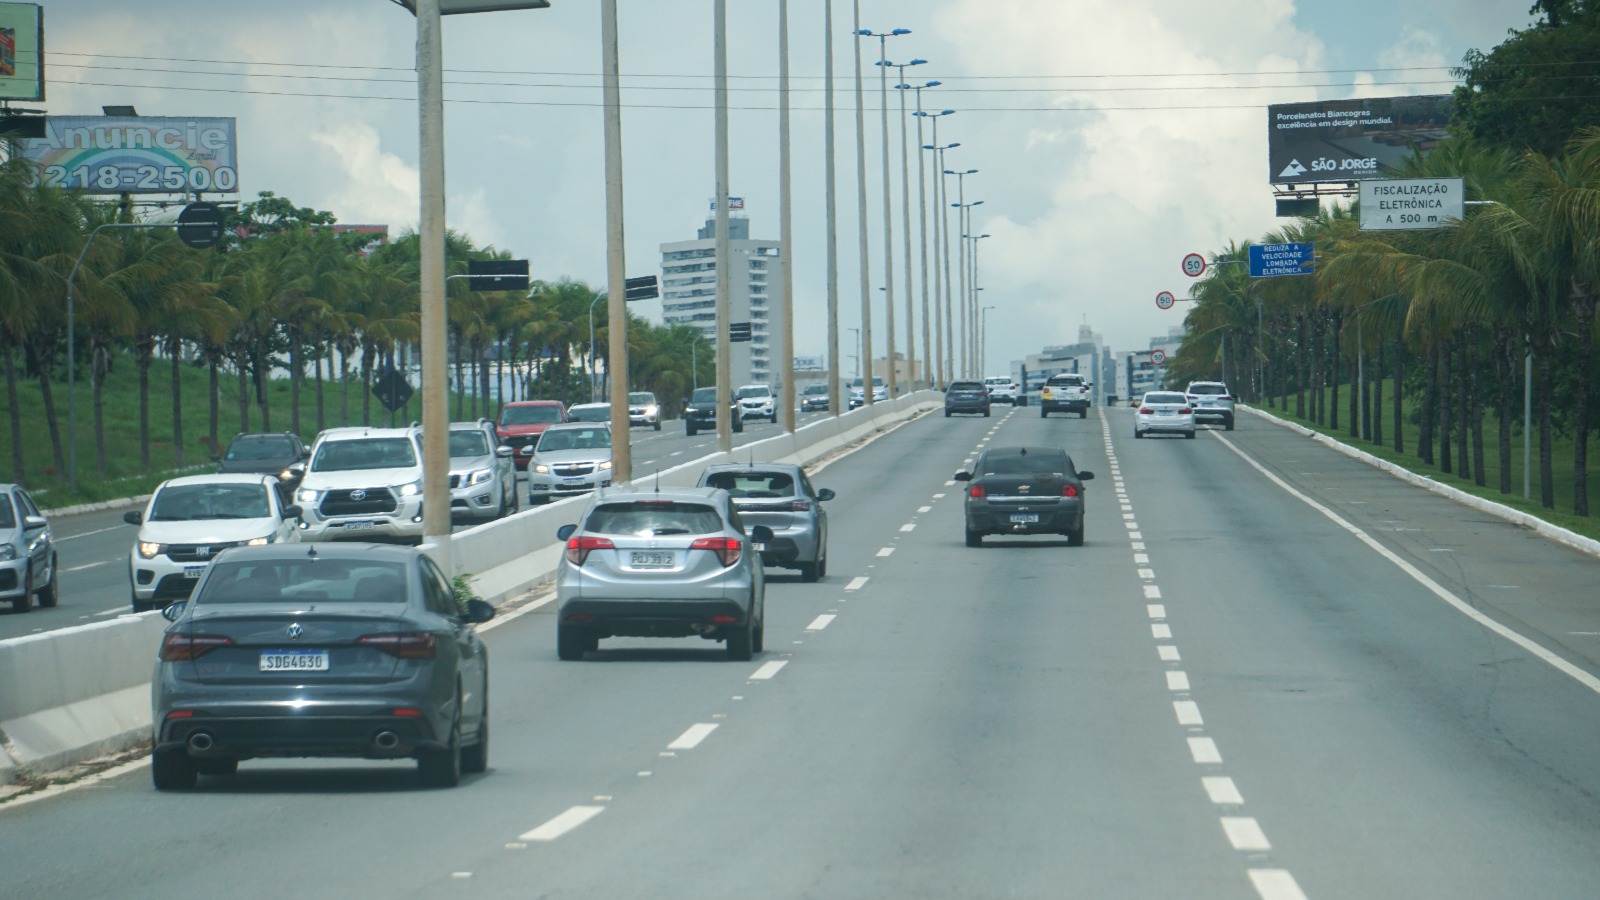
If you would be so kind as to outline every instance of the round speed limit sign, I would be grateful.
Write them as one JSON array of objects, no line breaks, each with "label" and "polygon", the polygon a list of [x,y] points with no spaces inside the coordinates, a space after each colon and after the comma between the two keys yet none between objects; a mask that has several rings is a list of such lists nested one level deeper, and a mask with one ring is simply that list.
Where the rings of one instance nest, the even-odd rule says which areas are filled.
[{"label": "round speed limit sign", "polygon": [[1175,296],[1169,291],[1162,291],[1156,297],[1156,305],[1163,310],[1171,309],[1174,305],[1176,301]]},{"label": "round speed limit sign", "polygon": [[1182,267],[1185,274],[1191,277],[1198,277],[1206,270],[1206,260],[1200,253],[1190,253],[1183,258]]},{"label": "round speed limit sign", "polygon": [[1151,350],[1151,361],[1153,365],[1163,365],[1167,356],[1161,349]]}]

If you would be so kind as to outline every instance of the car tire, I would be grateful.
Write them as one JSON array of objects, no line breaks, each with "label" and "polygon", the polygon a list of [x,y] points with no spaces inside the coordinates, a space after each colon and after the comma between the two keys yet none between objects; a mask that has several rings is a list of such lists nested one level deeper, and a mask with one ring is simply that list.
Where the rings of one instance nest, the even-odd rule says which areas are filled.
[{"label": "car tire", "polygon": [[735,419],[733,424],[732,431],[735,433],[743,433],[744,430],[742,416],[741,418]]},{"label": "car tire", "polygon": [[1135,427],[1134,434],[1135,439],[1143,439],[1145,434]]},{"label": "car tire", "polygon": [[1235,426],[1234,418],[1231,416],[1225,420],[1224,429],[1227,431],[1233,431]]},{"label": "car tire", "polygon": [[34,588],[30,577],[21,594],[10,601],[14,613],[25,613],[33,610],[34,600]]},{"label": "car tire", "polygon": [[1079,547],[1083,546],[1085,538],[1085,528],[1081,525],[1079,528],[1067,532],[1068,545],[1074,547]]},{"label": "car tire", "polygon": [[965,530],[965,543],[967,547],[980,547],[982,542],[983,533],[969,528]]},{"label": "car tire", "polygon": [[653,423],[653,430],[659,432],[661,429],[661,422],[658,420]]},{"label": "car tire", "polygon": [[582,629],[572,625],[557,624],[557,644],[558,658],[563,661],[576,661],[581,660],[586,652],[591,649],[589,635]]},{"label": "car tire", "polygon": [[1083,409],[1079,411],[1080,413],[1080,419],[1087,419],[1087,409]]},{"label": "car tire", "polygon": [[817,569],[818,577],[821,578],[826,577],[827,573],[827,559],[825,553],[824,554],[817,563]]},{"label": "car tire", "polygon": [[686,434],[688,437],[692,437],[696,436],[697,432],[696,428],[694,426],[686,424]]},{"label": "car tire", "polygon": [[762,617],[758,622],[752,634],[752,649],[754,653],[760,653],[764,651],[764,610]]},{"label": "car tire", "polygon": [[239,761],[236,757],[214,757],[194,760],[193,763],[198,774],[215,777],[227,777],[237,774]]},{"label": "car tire", "polygon": [[195,761],[190,758],[184,750],[155,750],[152,754],[151,774],[154,786],[157,790],[166,791],[187,790],[195,787],[199,772]]},{"label": "car tire", "polygon": [[1196,431],[1190,430],[1184,434],[1186,439],[1194,439],[1196,436]]},{"label": "car tire", "polygon": [[1041,407],[1040,414],[1041,419],[1048,417],[1048,409]]},{"label": "car tire", "polygon": [[[451,788],[459,786],[462,770],[462,753],[459,710],[451,726],[451,734],[446,747],[420,750],[417,755],[418,772],[421,780],[430,787]],[[457,703],[459,709],[459,695]]]},{"label": "car tire", "polygon": [[460,767],[462,774],[482,774],[487,768],[490,732],[487,703],[487,696],[485,692],[485,706],[484,715],[479,728],[477,738],[474,743],[462,749]]},{"label": "car tire", "polygon": [[747,621],[743,626],[734,631],[729,632],[726,641],[726,648],[729,661],[748,661],[753,657],[754,634],[754,626],[753,621]]},{"label": "car tire", "polygon": [[799,570],[802,581],[808,583],[814,583],[820,578],[820,562],[811,562],[809,563],[800,563]]},{"label": "car tire", "polygon": [[37,604],[42,608],[53,608],[57,606],[59,599],[59,573],[58,564],[54,554],[52,554],[51,567],[51,577],[48,583],[35,594]]},{"label": "car tire", "polygon": [[951,417],[952,413],[951,410],[947,409],[945,411],[945,417],[947,418]]},{"label": "car tire", "polygon": [[990,417],[990,409],[986,408],[982,412],[984,418]]}]

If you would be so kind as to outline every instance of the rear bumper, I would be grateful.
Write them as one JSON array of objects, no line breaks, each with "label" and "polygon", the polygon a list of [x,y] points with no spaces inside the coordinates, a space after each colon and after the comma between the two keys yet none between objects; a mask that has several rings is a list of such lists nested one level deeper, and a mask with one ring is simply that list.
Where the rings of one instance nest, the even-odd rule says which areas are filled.
[{"label": "rear bumper", "polygon": [[1213,421],[1226,422],[1234,419],[1234,411],[1224,408],[1207,408],[1195,407],[1193,415],[1195,421]]},{"label": "rear bumper", "polygon": [[[966,512],[966,527],[970,530],[987,534],[1060,534],[1081,529],[1083,522],[1083,508],[1081,503],[1062,504],[1046,508],[1031,508],[1025,510],[1003,506],[977,505],[969,503]],[[1033,523],[1018,523],[1011,520],[1012,514],[1021,515],[1038,515],[1038,521]]]},{"label": "rear bumper", "polygon": [[[745,624],[751,614],[747,604],[725,599],[682,600],[666,601],[640,599],[596,600],[572,599],[561,604],[559,618],[561,624],[585,628],[596,636],[655,637],[715,636],[724,629]],[[732,621],[718,622],[716,618],[731,618]]]},{"label": "rear bumper", "polygon": [[945,411],[955,413],[980,413],[990,411],[991,402],[979,401],[950,401],[945,404]]},{"label": "rear bumper", "polygon": [[[394,715],[395,708],[417,709],[414,698],[392,697],[361,701],[326,704],[295,710],[278,703],[253,705],[243,704],[186,705],[177,708],[194,711],[192,717],[176,718],[161,713],[153,738],[157,750],[184,749],[194,758],[311,757],[403,758],[413,756],[418,750],[442,747],[447,742],[448,714]],[[199,734],[210,744],[202,749],[190,743]]]}]

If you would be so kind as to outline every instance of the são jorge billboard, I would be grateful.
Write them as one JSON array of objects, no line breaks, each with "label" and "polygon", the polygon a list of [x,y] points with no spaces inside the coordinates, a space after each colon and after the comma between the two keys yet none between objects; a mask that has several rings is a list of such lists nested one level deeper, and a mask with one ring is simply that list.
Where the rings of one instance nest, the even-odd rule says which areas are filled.
[{"label": "s\u00e3o jorge billboard", "polygon": [[1268,109],[1269,159],[1269,184],[1344,182],[1390,176],[1411,157],[1413,145],[1425,154],[1441,141],[1449,138],[1450,95],[1418,96],[1337,100],[1271,105]]}]

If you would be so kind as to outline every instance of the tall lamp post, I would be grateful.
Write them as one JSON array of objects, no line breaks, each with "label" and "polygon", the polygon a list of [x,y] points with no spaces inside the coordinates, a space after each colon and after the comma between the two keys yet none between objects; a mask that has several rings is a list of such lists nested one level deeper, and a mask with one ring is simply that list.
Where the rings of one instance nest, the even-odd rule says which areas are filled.
[{"label": "tall lamp post", "polygon": [[[860,27],[860,0],[853,0],[854,26],[855,82],[856,160],[858,196],[859,280],[862,325],[860,331],[861,358],[870,361],[872,354],[872,342],[871,325],[872,321],[867,197],[866,192],[865,132],[862,60],[862,38],[872,33]],[[871,391],[866,391],[865,403],[871,406],[875,401]]]},{"label": "tall lamp post", "polygon": [[781,428],[787,434],[795,431],[795,399],[793,361],[793,275],[792,258],[794,243],[792,235],[789,64],[788,0],[779,0],[779,131],[780,255],[779,260],[782,303],[778,352],[780,378],[779,395]]},{"label": "tall lamp post", "polygon": [[[938,126],[940,118],[954,114],[955,110],[943,110],[935,114],[921,110],[920,88],[918,94],[919,109],[914,115],[918,117],[919,173],[920,202],[922,211],[923,253],[924,327],[928,326],[929,312],[926,305],[927,291],[927,237],[926,188],[923,182],[923,166],[922,151],[934,151],[935,173],[943,171],[943,151],[949,147],[959,147],[959,142],[941,147],[938,143]],[[940,235],[944,233],[942,229],[935,233],[933,243],[933,272],[934,284],[932,294],[933,346],[931,358],[935,362],[930,374],[930,383],[947,383],[949,379],[946,364],[948,357],[944,347],[944,334],[945,324],[940,305],[942,288]],[[940,228],[942,209],[941,198],[942,175],[933,180],[935,228]],[[932,144],[922,145],[922,119],[932,119]],[[925,87],[939,84],[930,81]]]},{"label": "tall lamp post", "polygon": [[981,315],[980,342],[980,371],[986,372],[989,371],[987,364],[987,313],[991,310],[997,308],[993,305],[982,306]]},{"label": "tall lamp post", "polygon": [[826,252],[828,369],[829,410],[831,415],[837,416],[844,401],[840,384],[839,291],[835,149],[835,117],[833,31],[833,0],[824,0],[825,93],[824,118],[825,166]]},{"label": "tall lamp post", "polygon": [[717,371],[716,376],[716,402],[717,446],[721,452],[732,450],[731,395],[731,356],[729,320],[731,313],[731,247],[729,233],[729,181],[727,43],[726,0],[714,0],[715,164],[716,200],[715,228],[715,250],[717,263],[715,289]]},{"label": "tall lamp post", "polygon": [[[911,240],[907,109],[906,92],[912,89],[905,81],[904,71],[907,67],[927,64],[926,60],[918,58],[902,64],[892,64],[897,70],[897,82],[895,86],[899,94],[901,111],[900,124],[902,175],[902,228],[904,249],[905,297],[905,325],[907,348],[906,352],[911,388],[916,390],[916,345],[913,302],[912,245]],[[928,357],[925,351],[923,364],[926,369]],[[926,341],[926,319],[924,319],[924,345]],[[924,313],[926,304],[926,286],[924,285]]]},{"label": "tall lamp post", "polygon": [[876,65],[880,67],[880,101],[882,145],[883,214],[884,219],[885,305],[886,346],[890,369],[887,395],[892,399],[898,396],[898,381],[894,376],[895,340],[892,203],[887,94],[887,70],[893,65],[886,58],[886,42],[888,37],[910,34],[910,29],[898,28],[880,34],[867,29],[858,29],[859,36],[879,38],[880,44],[880,58]]},{"label": "tall lamp post", "polygon": [[[960,377],[970,377],[971,331],[969,325],[971,318],[968,307],[970,292],[969,288],[967,254],[967,211],[971,206],[981,204],[982,200],[969,205],[964,198],[964,176],[979,172],[975,169],[959,171],[946,171],[958,177],[958,202],[948,205],[958,210],[957,235],[960,239],[959,254],[960,284],[960,303],[957,313],[961,327]],[[952,331],[954,327],[957,320],[952,320]]]},{"label": "tall lamp post", "polygon": [[[972,356],[974,365],[979,366],[979,370],[972,373],[972,377],[977,378],[986,377],[981,367],[982,359],[982,348],[979,336],[979,292],[983,290],[979,283],[978,250],[978,241],[991,236],[986,233],[979,235],[965,235],[971,246],[968,258],[971,268],[969,281],[970,297],[968,308],[970,317],[969,322],[973,343],[978,349]],[[970,227],[971,219],[969,209],[968,222]],[[983,201],[978,201],[974,205],[979,205]]]}]

